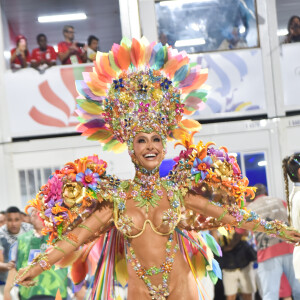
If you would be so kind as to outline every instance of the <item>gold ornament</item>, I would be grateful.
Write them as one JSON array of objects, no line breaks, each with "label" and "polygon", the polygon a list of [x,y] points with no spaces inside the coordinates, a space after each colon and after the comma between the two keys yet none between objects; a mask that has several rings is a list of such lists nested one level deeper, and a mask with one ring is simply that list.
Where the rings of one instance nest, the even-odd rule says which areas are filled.
[{"label": "gold ornament", "polygon": [[70,208],[74,206],[77,203],[81,203],[86,194],[86,189],[76,182],[71,182],[73,183],[68,183],[64,186],[62,195],[64,200],[65,205],[66,205]]}]

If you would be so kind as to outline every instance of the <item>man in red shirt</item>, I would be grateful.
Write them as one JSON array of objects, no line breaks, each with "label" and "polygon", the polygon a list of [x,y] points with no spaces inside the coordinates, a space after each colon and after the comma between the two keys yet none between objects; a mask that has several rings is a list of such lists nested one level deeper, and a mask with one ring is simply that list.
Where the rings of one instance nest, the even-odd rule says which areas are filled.
[{"label": "man in red shirt", "polygon": [[60,42],[58,45],[58,56],[62,64],[73,64],[84,63],[87,61],[86,46],[86,45],[80,43],[74,42],[74,27],[70,25],[65,25],[63,29],[63,33],[65,40],[65,41]]},{"label": "man in red shirt", "polygon": [[39,46],[39,48],[37,48],[33,49],[31,57],[31,63],[32,67],[40,71],[41,72],[45,70],[45,69],[54,65],[56,65],[56,53],[53,47],[49,45],[47,45],[47,39],[46,35],[41,33],[37,37],[37,42]]}]

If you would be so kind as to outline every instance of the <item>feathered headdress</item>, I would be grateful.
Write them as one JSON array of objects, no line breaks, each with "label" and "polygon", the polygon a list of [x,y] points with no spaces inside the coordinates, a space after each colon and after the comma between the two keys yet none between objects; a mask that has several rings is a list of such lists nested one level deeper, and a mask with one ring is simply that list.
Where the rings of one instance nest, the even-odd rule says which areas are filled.
[{"label": "feathered headdress", "polygon": [[155,131],[167,138],[177,138],[184,132],[199,130],[201,125],[195,120],[182,120],[183,114],[190,115],[197,109],[196,98],[199,103],[206,100],[206,91],[201,89],[207,78],[207,70],[201,70],[200,65],[190,64],[188,56],[185,52],[179,52],[170,46],[164,46],[160,43],[149,43],[144,37],[140,40],[123,38],[120,45],[114,44],[109,54],[98,52],[92,73],[83,73],[84,80],[75,82],[79,95],[77,100],[78,106],[77,112],[81,123],[78,127],[78,131],[91,140],[97,140],[104,145],[104,150],[111,150],[115,152],[122,152],[126,147],[126,143],[130,142],[135,134],[139,132],[148,132]]}]

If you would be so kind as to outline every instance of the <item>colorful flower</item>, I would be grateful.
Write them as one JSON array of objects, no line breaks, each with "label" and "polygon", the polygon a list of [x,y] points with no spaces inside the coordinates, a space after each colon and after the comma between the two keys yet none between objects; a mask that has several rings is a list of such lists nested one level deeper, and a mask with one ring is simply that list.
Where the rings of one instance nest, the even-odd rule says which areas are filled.
[{"label": "colorful flower", "polygon": [[121,211],[122,211],[125,209],[125,205],[124,202],[120,202],[118,205],[118,209]]},{"label": "colorful flower", "polygon": [[206,177],[208,173],[208,170],[213,162],[210,156],[207,156],[202,160],[196,157],[194,161],[193,166],[191,170],[191,174],[194,175],[199,173],[201,174],[201,178],[203,181]]},{"label": "colorful flower", "polygon": [[186,160],[187,158],[188,160],[193,151],[193,148],[189,148],[188,150],[182,150],[179,155],[179,156],[174,158],[173,160],[177,163],[182,159]]},{"label": "colorful flower", "polygon": [[120,192],[119,193],[119,197],[123,199],[126,199],[126,193],[122,191]]},{"label": "colorful flower", "polygon": [[163,195],[163,191],[160,189],[158,190],[156,191],[158,192],[156,192],[158,196],[162,196]]},{"label": "colorful flower", "polygon": [[131,193],[132,196],[135,197],[138,195],[138,192],[134,190],[132,190]]},{"label": "colorful flower", "polygon": [[76,181],[81,183],[86,187],[88,187],[94,190],[97,188],[97,184],[100,178],[98,173],[93,173],[90,169],[86,169],[86,170],[83,174],[82,172],[77,174],[76,177]]},{"label": "colorful flower", "polygon": [[227,153],[224,150],[212,148],[210,148],[206,151],[208,151],[208,155],[213,156],[215,156],[217,161],[218,160],[225,161],[225,160],[228,161],[229,157]]},{"label": "colorful flower", "polygon": [[240,167],[239,166],[237,162],[235,157],[229,157],[229,160],[228,161],[232,166],[233,171],[235,175],[240,175],[241,173]]},{"label": "colorful flower", "polygon": [[47,184],[44,186],[45,188],[43,192],[44,194],[44,199],[45,203],[49,202],[51,199],[55,201],[56,200],[61,198],[62,192],[63,181],[59,178],[58,174],[54,174],[49,180]]}]

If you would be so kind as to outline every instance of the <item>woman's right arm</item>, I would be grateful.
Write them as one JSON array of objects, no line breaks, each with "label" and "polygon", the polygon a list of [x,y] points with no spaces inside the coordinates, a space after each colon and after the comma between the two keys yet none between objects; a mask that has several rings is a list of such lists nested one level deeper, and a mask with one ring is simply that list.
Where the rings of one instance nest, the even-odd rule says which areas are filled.
[{"label": "woman's right arm", "polygon": [[[100,208],[94,212],[84,221],[74,229],[68,233],[68,236],[76,237],[74,239],[70,240],[67,239],[56,242],[54,246],[51,250],[47,252],[46,256],[46,260],[51,266],[60,260],[65,256],[69,254],[88,241],[99,235],[104,233],[112,223],[112,218],[113,214],[112,205],[106,202],[102,204]],[[16,283],[29,286],[33,284],[33,278],[37,276],[43,272],[43,268],[40,266],[40,262],[19,270],[16,280]]]}]

